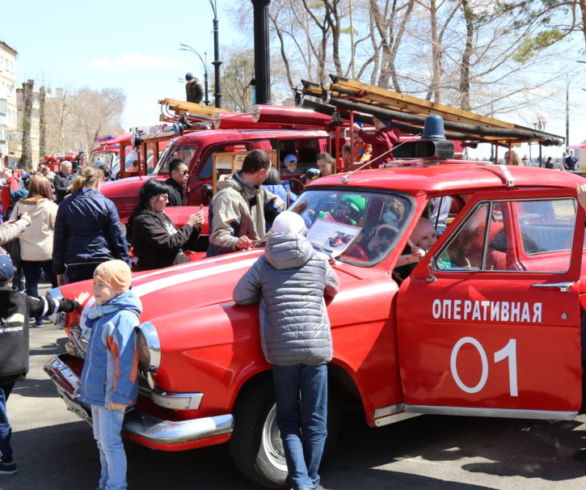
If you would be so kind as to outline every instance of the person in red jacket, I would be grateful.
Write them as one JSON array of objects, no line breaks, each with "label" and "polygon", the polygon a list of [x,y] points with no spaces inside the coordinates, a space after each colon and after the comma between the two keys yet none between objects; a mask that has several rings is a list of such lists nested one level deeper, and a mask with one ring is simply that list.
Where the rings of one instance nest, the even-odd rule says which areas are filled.
[{"label": "person in red jacket", "polygon": [[376,130],[375,134],[370,134],[364,131],[360,126],[355,123],[355,127],[358,131],[358,136],[367,144],[372,145],[372,156],[370,160],[372,163],[372,167],[377,168],[385,165],[391,162],[394,158],[392,154],[392,149],[395,144],[399,142],[399,137],[395,129],[390,126],[392,121],[389,119],[379,119],[373,115],[373,124]]}]

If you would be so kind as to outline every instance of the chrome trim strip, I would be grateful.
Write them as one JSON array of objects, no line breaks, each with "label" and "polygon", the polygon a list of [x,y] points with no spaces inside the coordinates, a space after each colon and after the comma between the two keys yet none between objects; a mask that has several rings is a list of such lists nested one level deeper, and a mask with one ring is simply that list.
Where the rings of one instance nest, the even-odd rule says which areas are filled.
[{"label": "chrome trim strip", "polygon": [[394,414],[400,412],[404,411],[404,407],[402,403],[398,403],[400,404],[396,404],[388,406],[375,409],[373,417],[375,419]]},{"label": "chrome trim strip", "polygon": [[153,443],[164,444],[173,444],[189,442],[225,434],[230,434],[233,429],[233,416],[230,414],[180,421],[170,421],[160,419],[140,413],[136,411],[128,412],[122,429],[130,434],[147,440]]},{"label": "chrome trim strip", "polygon": [[394,423],[421,416],[423,414],[417,413],[410,413],[402,412],[395,414],[386,416],[375,420],[376,427],[380,427],[388,425]]},{"label": "chrome trim strip", "polygon": [[573,420],[579,412],[542,410],[518,409],[484,408],[466,407],[444,406],[412,405],[405,404],[405,411],[410,413],[427,414],[452,415],[464,416],[487,417],[520,418],[529,419],[558,420]]},{"label": "chrome trim strip", "polygon": [[163,391],[158,388],[154,388],[150,393],[151,398],[154,403],[162,407],[174,410],[196,410],[200,407],[203,397],[203,393],[175,392],[167,392]]}]

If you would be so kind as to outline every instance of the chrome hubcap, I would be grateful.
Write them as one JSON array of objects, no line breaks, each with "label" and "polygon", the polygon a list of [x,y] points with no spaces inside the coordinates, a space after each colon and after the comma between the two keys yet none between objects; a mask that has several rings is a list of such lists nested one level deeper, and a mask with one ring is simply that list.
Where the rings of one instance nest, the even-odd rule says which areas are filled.
[{"label": "chrome hubcap", "polygon": [[277,423],[276,416],[276,405],[273,405],[270,410],[265,420],[262,432],[262,447],[270,463],[280,471],[287,472],[287,468],[284,450]]}]

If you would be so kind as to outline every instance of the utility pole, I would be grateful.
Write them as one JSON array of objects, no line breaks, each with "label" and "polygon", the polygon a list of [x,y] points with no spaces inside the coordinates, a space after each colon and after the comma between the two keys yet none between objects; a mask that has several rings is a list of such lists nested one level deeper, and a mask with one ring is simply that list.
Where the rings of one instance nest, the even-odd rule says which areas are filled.
[{"label": "utility pole", "polygon": [[566,131],[565,136],[566,142],[565,140],[566,148],[570,144],[569,140],[570,126],[569,103],[569,94],[570,82],[569,75],[567,75],[566,88]]},{"label": "utility pole", "polygon": [[209,0],[214,14],[213,22],[214,44],[214,61],[211,63],[214,65],[215,73],[215,85],[214,89],[215,91],[214,95],[215,99],[215,107],[220,108],[221,106],[221,90],[220,67],[222,63],[219,59],[219,37],[218,26],[217,9],[216,0]]},{"label": "utility pole", "polygon": [[268,29],[268,6],[271,0],[251,0],[254,8],[254,44],[255,68],[256,100],[257,104],[270,104],[271,97],[270,94],[270,59]]}]

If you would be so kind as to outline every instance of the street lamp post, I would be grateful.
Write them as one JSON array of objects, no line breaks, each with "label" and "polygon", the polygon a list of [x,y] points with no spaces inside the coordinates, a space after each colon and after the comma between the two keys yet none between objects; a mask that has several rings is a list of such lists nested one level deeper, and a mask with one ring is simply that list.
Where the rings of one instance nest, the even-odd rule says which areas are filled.
[{"label": "street lamp post", "polygon": [[208,82],[207,57],[207,52],[204,52],[205,61],[201,56],[197,50],[190,46],[180,42],[179,47],[180,50],[189,51],[195,54],[200,60],[203,66],[204,72],[204,94],[205,98],[204,102],[207,107],[210,103],[209,97]]},{"label": "street lamp post", "polygon": [[214,65],[215,73],[215,91],[214,95],[215,99],[215,107],[220,108],[221,106],[221,90],[220,67],[222,63],[219,59],[219,34],[218,27],[217,8],[216,4],[217,0],[209,0],[210,5],[212,9],[214,16],[213,21],[214,43],[214,61],[211,63]]}]

